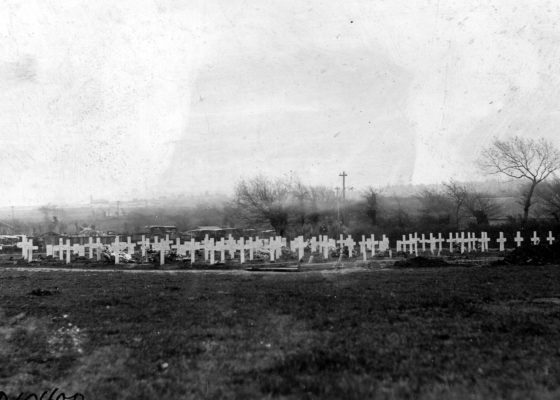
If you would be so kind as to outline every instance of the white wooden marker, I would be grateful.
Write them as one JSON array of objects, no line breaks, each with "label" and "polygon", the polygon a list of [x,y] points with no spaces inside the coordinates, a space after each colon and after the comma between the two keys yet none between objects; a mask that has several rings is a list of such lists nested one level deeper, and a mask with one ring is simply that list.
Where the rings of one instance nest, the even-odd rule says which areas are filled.
[{"label": "white wooden marker", "polygon": [[524,240],[519,231],[517,231],[517,234],[515,238],[514,239],[515,243],[516,241],[517,247],[519,247],[521,246],[521,242],[523,242],[523,240]]},{"label": "white wooden marker", "polygon": [[533,245],[538,245],[540,243],[540,239],[537,235],[537,232],[535,231],[534,230],[533,235],[530,240],[531,241]]}]

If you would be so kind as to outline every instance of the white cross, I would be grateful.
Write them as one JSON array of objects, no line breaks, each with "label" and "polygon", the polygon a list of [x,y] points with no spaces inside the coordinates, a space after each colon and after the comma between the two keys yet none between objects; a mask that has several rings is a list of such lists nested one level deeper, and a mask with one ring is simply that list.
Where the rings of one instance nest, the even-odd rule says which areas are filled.
[{"label": "white cross", "polygon": [[164,265],[165,259],[165,252],[169,250],[169,244],[163,239],[159,241],[157,236],[155,236],[154,239],[154,243],[152,243],[152,249],[160,253],[160,265]]},{"label": "white cross", "polygon": [[120,252],[126,247],[126,243],[120,242],[120,240],[119,236],[115,236],[115,239],[113,243],[109,245],[109,248],[112,253],[114,253],[115,257],[115,265],[119,263],[120,259]]},{"label": "white cross", "polygon": [[72,246],[72,252],[76,255],[80,256],[81,253],[82,255],[84,251],[84,247],[81,245],[77,243],[74,243]]},{"label": "white cross", "polygon": [[60,246],[61,252],[61,260],[62,258],[62,252],[66,251],[66,264],[70,264],[71,260],[71,251],[72,247],[70,243],[70,239],[66,239],[66,244]]},{"label": "white cross", "polygon": [[200,249],[202,248],[200,243],[199,242],[195,242],[195,238],[191,238],[189,249],[189,252],[191,261],[191,265],[194,264],[196,256],[196,250]]},{"label": "white cross", "polygon": [[209,241],[208,245],[208,249],[210,257],[210,265],[214,265],[215,263],[215,246],[216,248],[215,239],[213,238]]},{"label": "white cross", "polygon": [[449,235],[449,239],[448,237],[447,241],[449,245],[449,252],[452,253],[454,252],[454,247],[455,239],[453,237],[453,233],[450,232]]},{"label": "white cross", "polygon": [[521,241],[522,243],[524,239],[521,236],[520,232],[518,231],[517,230],[517,234],[515,238],[514,237],[514,241],[517,243],[517,247],[520,247],[521,245]]},{"label": "white cross", "polygon": [[407,235],[402,235],[401,246],[401,250],[403,253],[407,252],[407,247],[409,242],[407,241],[406,236]]},{"label": "white cross", "polygon": [[245,240],[242,236],[237,242],[237,249],[239,249],[240,253],[240,264],[243,264],[245,261]]},{"label": "white cross", "polygon": [[345,245],[348,249],[348,253],[349,253],[348,257],[351,258],[353,255],[354,249],[354,245],[355,247],[356,243],[353,239],[351,235],[349,235],[347,239],[346,239],[344,243]]},{"label": "white cross", "polygon": [[434,252],[434,251],[436,247],[436,239],[431,232],[429,235],[429,237],[430,251],[433,256]]},{"label": "white cross", "polygon": [[533,245],[538,245],[540,243],[540,239],[537,235],[537,232],[535,231],[534,230],[532,238],[530,239]]},{"label": "white cross", "polygon": [[273,261],[279,258],[280,258],[281,254],[282,246],[282,241],[281,237],[277,236],[278,237],[272,238],[269,241],[270,260]]},{"label": "white cross", "polygon": [[187,242],[182,244],[180,238],[176,238],[176,240],[175,244],[171,245],[171,248],[176,250],[177,255],[186,256],[187,253],[190,248],[190,244]]},{"label": "white cross", "polygon": [[495,240],[498,244],[499,242],[499,250],[500,252],[504,252],[505,250],[505,242],[507,242],[507,240],[504,236],[503,232],[500,232],[499,234],[499,238]]},{"label": "white cross", "polygon": [[33,250],[38,250],[38,246],[34,246],[33,244],[33,240],[31,238],[28,242],[27,251],[28,249],[28,255],[27,259],[29,263],[30,262],[33,260]]},{"label": "white cross", "polygon": [[88,239],[88,243],[84,244],[84,251],[87,247],[88,251],[88,258],[91,259],[93,258],[93,246],[94,246],[93,242],[93,238],[90,236]]},{"label": "white cross", "polygon": [[237,245],[237,241],[235,240],[231,234],[229,234],[227,241],[226,239],[225,247],[228,252],[231,259],[235,259],[235,254],[238,249]]},{"label": "white cross", "polygon": [[384,233],[382,236],[382,240],[377,242],[379,249],[380,252],[384,252],[388,250],[390,246],[390,244],[389,240]]},{"label": "white cross", "polygon": [[440,254],[443,248],[443,244],[446,240],[443,238],[441,233],[438,233],[438,237],[436,242],[438,243],[438,255]]},{"label": "white cross", "polygon": [[150,249],[151,244],[150,242],[150,238],[147,238],[147,240],[145,235],[142,235],[141,241],[137,242],[138,245],[140,245],[142,259],[145,259],[147,250]]},{"label": "white cross", "polygon": [[329,248],[330,240],[328,237],[328,235],[323,235],[322,238],[321,245],[323,253],[323,258],[326,260],[328,260],[329,254]]},{"label": "white cross", "polygon": [[246,244],[248,249],[249,249],[249,260],[252,261],[254,257],[254,245],[253,238],[251,237],[249,237]]},{"label": "white cross", "polygon": [[304,255],[304,251],[307,244],[304,240],[303,236],[299,236],[291,242],[290,245],[291,250],[294,251],[297,249],[298,253],[298,260],[299,260],[303,259]]},{"label": "white cross", "polygon": [[428,243],[428,241],[426,239],[424,234],[421,234],[421,237],[420,242],[422,246],[422,252],[424,253],[426,250],[426,243]]},{"label": "white cross", "polygon": [[413,251],[414,249],[415,256],[418,256],[418,242],[419,240],[416,233],[415,232],[413,237],[412,234],[409,234],[410,252],[411,255]]},{"label": "white cross", "polygon": [[375,235],[373,234],[371,234],[369,239],[366,240],[366,249],[369,249],[371,252],[371,256],[374,257],[375,255],[375,248],[376,244],[378,244],[375,240]]},{"label": "white cross", "polygon": [[466,232],[461,232],[460,238],[459,240],[459,235],[457,232],[456,239],[460,244],[460,250],[461,254],[463,254],[465,250],[465,237],[464,233]]},{"label": "white cross", "polygon": [[488,244],[490,240],[487,235],[487,232],[481,232],[481,236],[480,240],[481,246],[481,251],[483,252],[488,251]]},{"label": "white cross", "polygon": [[26,235],[22,235],[22,237],[21,242],[19,242],[17,243],[17,247],[22,249],[22,257],[25,261],[26,260],[28,259],[29,247],[29,243],[28,243]]},{"label": "white cross", "polygon": [[548,238],[547,236],[547,241],[548,241],[551,246],[555,240],[555,237],[552,236],[552,231],[549,231]]},{"label": "white cross", "polygon": [[101,240],[98,236],[98,238],[96,238],[96,242],[95,246],[96,252],[96,257],[97,261],[100,261],[101,259],[101,250],[103,247],[102,243],[101,245]]},{"label": "white cross", "polygon": [[472,243],[472,236],[471,232],[467,232],[466,242],[467,244],[467,252],[471,252],[473,250]]},{"label": "white cross", "polygon": [[360,248],[360,252],[362,255],[363,261],[366,261],[367,259],[367,245],[369,241],[370,243],[370,239],[369,238],[366,242],[365,235],[362,235],[362,239],[359,243]]},{"label": "white cross", "polygon": [[219,251],[220,253],[220,262],[224,263],[225,261],[225,255],[226,245],[225,240],[223,237],[219,240],[221,241],[216,242],[215,247],[215,251]]},{"label": "white cross", "polygon": [[317,250],[319,246],[319,244],[316,237],[311,237],[311,240],[310,238],[309,243],[310,249],[312,253],[317,252]]},{"label": "white cross", "polygon": [[[54,247],[56,246],[50,245],[46,245],[46,255],[47,257],[55,255],[54,254]],[[0,249],[1,251],[1,246]]]},{"label": "white cross", "polygon": [[345,244],[345,240],[344,242],[343,236],[344,235],[340,234],[340,239],[336,241],[337,245],[340,247],[340,251],[342,254]]}]

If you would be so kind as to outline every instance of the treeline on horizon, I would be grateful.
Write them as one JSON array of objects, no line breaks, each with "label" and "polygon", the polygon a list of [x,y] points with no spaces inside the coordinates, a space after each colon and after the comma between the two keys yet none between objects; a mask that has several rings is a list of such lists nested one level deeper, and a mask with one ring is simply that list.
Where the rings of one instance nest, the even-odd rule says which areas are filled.
[{"label": "treeline on horizon", "polygon": [[560,168],[560,152],[546,139],[532,139],[515,136],[504,140],[494,139],[492,145],[483,151],[478,162],[480,168],[490,175],[505,176],[511,180],[511,185],[490,187],[486,184],[463,183],[451,180],[434,187],[425,187],[408,196],[368,187],[349,198],[343,193],[330,187],[307,185],[295,176],[273,179],[262,175],[238,181],[232,198],[194,206],[175,204],[168,206],[136,208],[119,210],[117,214],[107,215],[92,209],[83,214],[48,206],[38,209],[44,217],[39,221],[12,221],[14,231],[35,235],[50,231],[69,234],[78,233],[85,228],[128,234],[141,232],[149,225],[175,225],[180,232],[200,226],[213,226],[273,230],[278,235],[291,238],[301,235],[307,237],[321,235],[337,236],[341,234],[357,236],[373,234],[387,234],[393,241],[408,233],[449,233],[463,230],[493,234],[499,231],[509,234],[515,231],[535,231],[556,230],[560,225],[560,179],[555,174]]},{"label": "treeline on horizon", "polygon": [[420,187],[415,194],[398,195],[382,189],[367,188],[360,191],[353,191],[352,196],[343,201],[341,192],[325,186],[304,185],[297,178],[272,179],[262,176],[258,176],[240,181],[233,197],[209,204],[183,206],[179,204],[157,207],[123,208],[119,215],[103,215],[98,212],[76,213],[71,210],[44,206],[39,211],[44,215],[41,221],[17,220],[15,230],[33,235],[49,232],[75,234],[87,227],[102,231],[112,231],[122,234],[131,234],[141,232],[149,225],[175,225],[179,231],[186,231],[201,226],[213,226],[273,230],[278,234],[291,238],[302,235],[307,237],[321,235],[337,236],[341,234],[357,236],[374,234],[378,235],[385,234],[394,240],[408,233],[448,233],[462,230],[511,233],[520,230],[553,230],[560,226],[560,179],[553,179],[540,185],[535,195],[529,219],[524,222],[522,212],[524,194],[528,188],[520,182],[516,185],[506,185],[495,191],[480,191],[476,184],[452,181],[435,186]]}]

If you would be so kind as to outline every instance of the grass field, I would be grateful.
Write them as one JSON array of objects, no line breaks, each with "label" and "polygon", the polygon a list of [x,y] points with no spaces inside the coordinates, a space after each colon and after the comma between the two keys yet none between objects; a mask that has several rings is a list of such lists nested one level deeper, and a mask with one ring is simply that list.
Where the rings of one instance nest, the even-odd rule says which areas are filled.
[{"label": "grass field", "polygon": [[556,266],[531,267],[449,267],[436,269],[279,273],[215,273],[135,274],[124,272],[44,272],[0,271],[0,389],[14,399],[21,391],[40,393],[54,386],[67,393],[81,392],[88,399],[179,399],[198,398],[221,399],[283,398],[354,399],[560,399],[560,268]]}]

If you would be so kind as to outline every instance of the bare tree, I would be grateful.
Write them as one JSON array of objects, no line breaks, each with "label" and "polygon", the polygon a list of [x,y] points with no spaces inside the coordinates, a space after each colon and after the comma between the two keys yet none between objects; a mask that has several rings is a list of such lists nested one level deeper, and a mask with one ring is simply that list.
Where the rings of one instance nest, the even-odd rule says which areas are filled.
[{"label": "bare tree", "polygon": [[454,214],[457,229],[460,229],[460,225],[462,214],[463,209],[468,197],[468,191],[466,186],[455,181],[451,179],[450,183],[444,184],[446,194],[453,204]]},{"label": "bare tree", "polygon": [[280,180],[272,181],[262,176],[258,176],[248,180],[243,180],[238,183],[235,189],[235,202],[239,211],[248,222],[253,223],[267,223],[272,226],[276,233],[283,236],[288,226],[288,215],[290,188],[290,183],[285,181]]},{"label": "bare tree", "polygon": [[369,220],[372,225],[377,225],[378,209],[378,193],[374,188],[370,186],[365,190],[363,194],[363,198],[365,202],[365,213]]},{"label": "bare tree", "polygon": [[448,195],[440,191],[431,189],[423,189],[417,196],[421,205],[422,218],[425,224],[430,222],[433,223],[448,225],[450,221],[451,214],[455,208]]},{"label": "bare tree", "polygon": [[500,206],[496,200],[496,199],[484,193],[473,190],[468,190],[466,199],[464,205],[465,208],[471,216],[475,218],[478,225],[488,225],[490,218],[495,217],[500,211]]},{"label": "bare tree", "polygon": [[490,147],[483,151],[480,163],[482,168],[487,172],[491,174],[503,174],[514,179],[525,179],[530,181],[527,191],[524,193],[523,206],[524,213],[523,218],[523,223],[527,223],[533,195],[538,184],[560,168],[560,152],[548,141],[542,138],[537,140],[515,136],[513,138],[506,140],[495,139]]},{"label": "bare tree", "polygon": [[560,222],[560,178],[556,178],[549,182],[545,182],[541,185],[537,189],[535,194],[539,202],[546,213],[553,216],[556,222]]}]

